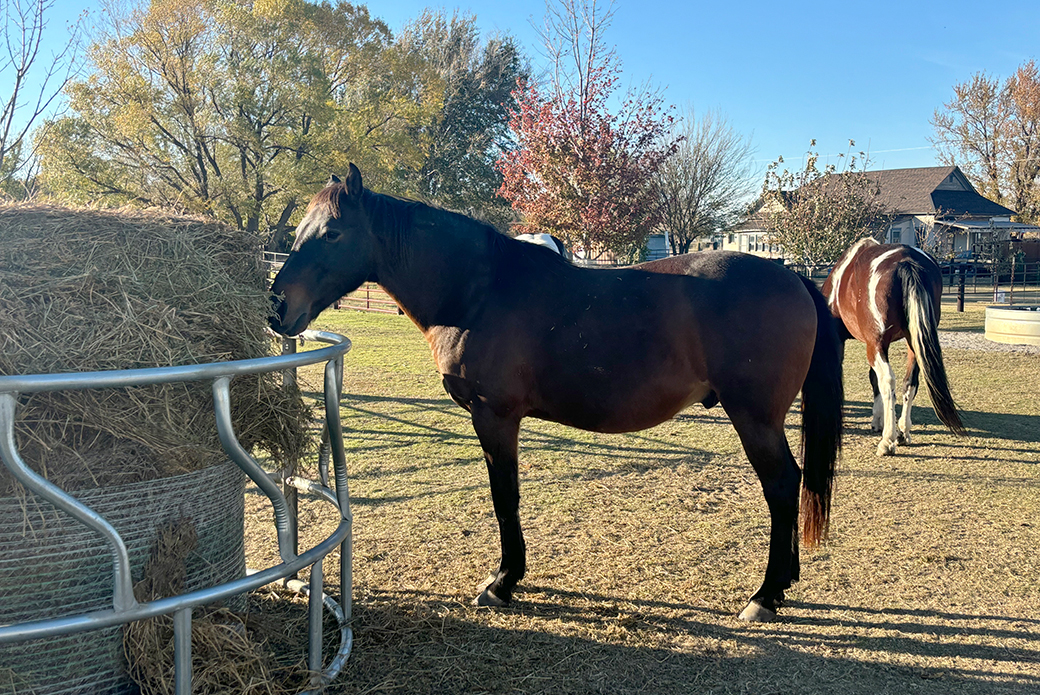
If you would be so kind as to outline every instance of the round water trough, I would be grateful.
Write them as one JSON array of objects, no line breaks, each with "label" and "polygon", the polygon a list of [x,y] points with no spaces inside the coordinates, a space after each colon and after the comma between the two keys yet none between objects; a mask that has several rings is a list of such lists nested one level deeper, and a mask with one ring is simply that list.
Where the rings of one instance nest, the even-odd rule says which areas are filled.
[{"label": "round water trough", "polygon": [[1040,345],[1040,306],[1021,305],[1023,306],[991,306],[986,308],[985,329],[985,336],[989,341],[1011,344]]}]

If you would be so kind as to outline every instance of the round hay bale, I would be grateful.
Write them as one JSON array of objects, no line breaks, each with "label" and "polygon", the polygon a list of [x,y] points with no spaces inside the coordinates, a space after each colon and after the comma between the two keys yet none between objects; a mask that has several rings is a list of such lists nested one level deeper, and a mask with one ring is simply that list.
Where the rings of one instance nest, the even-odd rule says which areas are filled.
[{"label": "round hay bale", "polygon": [[[0,375],[157,367],[263,357],[271,354],[271,341],[265,331],[270,304],[259,238],[211,221],[154,212],[69,209],[44,205],[0,205]],[[225,459],[217,438],[208,382],[119,389],[32,394],[20,408],[16,436],[24,459],[52,481],[69,490],[138,481],[198,470]],[[236,378],[232,383],[232,412],[236,431],[246,449],[257,448],[281,465],[294,463],[306,443],[307,412],[297,390],[283,388],[279,374]],[[0,497],[19,489],[5,468],[0,465]]]},{"label": "round hay bale", "polygon": [[[46,205],[0,205],[0,374],[31,374],[172,366],[264,357],[273,352],[265,327],[270,306],[259,238],[214,222],[156,212],[69,209]],[[130,552],[135,581],[139,579],[160,525],[186,520],[194,524],[198,545],[188,556],[187,590],[243,576],[243,476],[222,451],[215,427],[210,382],[128,388],[27,394],[20,399],[15,430],[17,445],[25,463],[105,516],[123,536]],[[103,541],[44,502],[33,499],[0,464],[0,520],[0,586],[13,588],[0,607],[0,624],[103,609],[111,603],[111,557]],[[125,672],[121,627],[5,647],[0,652],[0,684],[38,693],[66,692],[119,693],[134,690]],[[234,378],[231,390],[232,423],[242,445],[277,468],[295,465],[307,441],[309,413],[295,385],[285,386],[277,373]]]},{"label": "round hay bale", "polygon": [[[190,529],[192,543],[168,563],[165,575],[182,570],[183,578],[169,593],[180,593],[227,582],[244,575],[243,525],[244,521],[244,476],[235,464],[225,463],[199,471],[172,477],[79,492],[80,499],[108,519],[125,540],[134,578],[148,579],[145,565],[154,558],[156,541],[167,528]],[[0,499],[0,585],[6,588],[0,607],[0,623],[22,622],[105,609],[112,606],[112,561],[106,541],[45,501],[12,497]],[[122,625],[86,633],[0,646],[0,662],[20,685],[15,691],[42,694],[73,692],[108,694],[137,692],[125,667]],[[159,598],[164,592],[145,589],[140,600]]]}]

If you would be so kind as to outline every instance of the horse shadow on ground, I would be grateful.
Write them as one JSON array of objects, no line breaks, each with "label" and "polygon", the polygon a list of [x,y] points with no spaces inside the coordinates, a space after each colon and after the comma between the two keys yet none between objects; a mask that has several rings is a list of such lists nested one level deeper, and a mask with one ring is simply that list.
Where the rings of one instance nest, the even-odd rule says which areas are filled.
[{"label": "horse shadow on ground", "polygon": [[[1040,621],[1004,616],[982,616],[930,610],[879,610],[849,605],[792,603],[777,624],[744,624],[724,612],[665,601],[604,596],[535,585],[521,586],[512,607],[497,610],[489,620],[453,596],[413,590],[359,589],[355,607],[356,649],[333,693],[388,692],[435,693],[685,693],[847,693],[910,692],[938,695],[1033,692],[1040,688],[1040,657]],[[1014,640],[1017,648],[1007,648],[1005,641]]]},{"label": "horse shadow on ground", "polygon": [[[1040,416],[1027,414],[999,413],[965,410],[961,409],[962,420],[970,436],[1027,443],[1040,443]],[[846,401],[845,408],[846,431],[855,434],[865,433],[874,434],[870,429],[870,423],[872,416],[872,403],[861,401]],[[946,430],[945,426],[939,421],[926,397],[917,399],[913,412],[914,427],[927,426]]]}]

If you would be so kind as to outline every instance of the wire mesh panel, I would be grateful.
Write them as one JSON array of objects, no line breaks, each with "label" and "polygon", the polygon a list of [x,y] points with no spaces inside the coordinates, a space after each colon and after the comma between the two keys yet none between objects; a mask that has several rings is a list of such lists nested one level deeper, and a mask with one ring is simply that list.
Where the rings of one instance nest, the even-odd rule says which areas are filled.
[{"label": "wire mesh panel", "polygon": [[[139,580],[161,529],[177,524],[191,524],[196,539],[184,562],[187,591],[220,584],[245,576],[243,537],[245,475],[231,462],[193,473],[151,481],[78,492],[78,498],[110,521],[126,543],[134,581]],[[106,541],[48,502],[30,496],[0,500],[0,625],[105,609],[112,601],[112,565]],[[16,692],[23,690],[41,695],[83,692],[103,694],[133,692],[132,682],[124,671],[122,626],[92,632],[88,640],[79,635],[61,636],[15,644],[0,644],[0,665],[8,672],[0,675],[0,693],[8,679]],[[245,607],[243,595],[228,600],[232,609]]]}]

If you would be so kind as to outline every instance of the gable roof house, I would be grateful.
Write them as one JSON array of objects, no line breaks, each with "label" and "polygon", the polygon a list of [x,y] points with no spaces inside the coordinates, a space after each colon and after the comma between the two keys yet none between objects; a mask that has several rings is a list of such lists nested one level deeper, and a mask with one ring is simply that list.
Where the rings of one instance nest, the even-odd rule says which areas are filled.
[{"label": "gable roof house", "polygon": [[[926,247],[940,257],[981,253],[990,243],[1008,240],[1038,227],[1010,221],[1015,212],[980,195],[957,165],[872,171],[865,172],[878,183],[881,199],[888,214],[888,224],[884,231],[884,242]],[[770,212],[760,203],[748,218],[730,231],[725,248],[775,257],[783,254],[768,246],[767,222]]]},{"label": "gable roof house", "polygon": [[1036,230],[1033,226],[1010,221],[1015,212],[978,194],[958,166],[884,170],[867,173],[878,180],[881,198],[890,216],[884,240],[889,243],[902,243],[915,246],[923,245],[943,256],[979,253],[987,244],[1008,240],[1026,230]]}]

